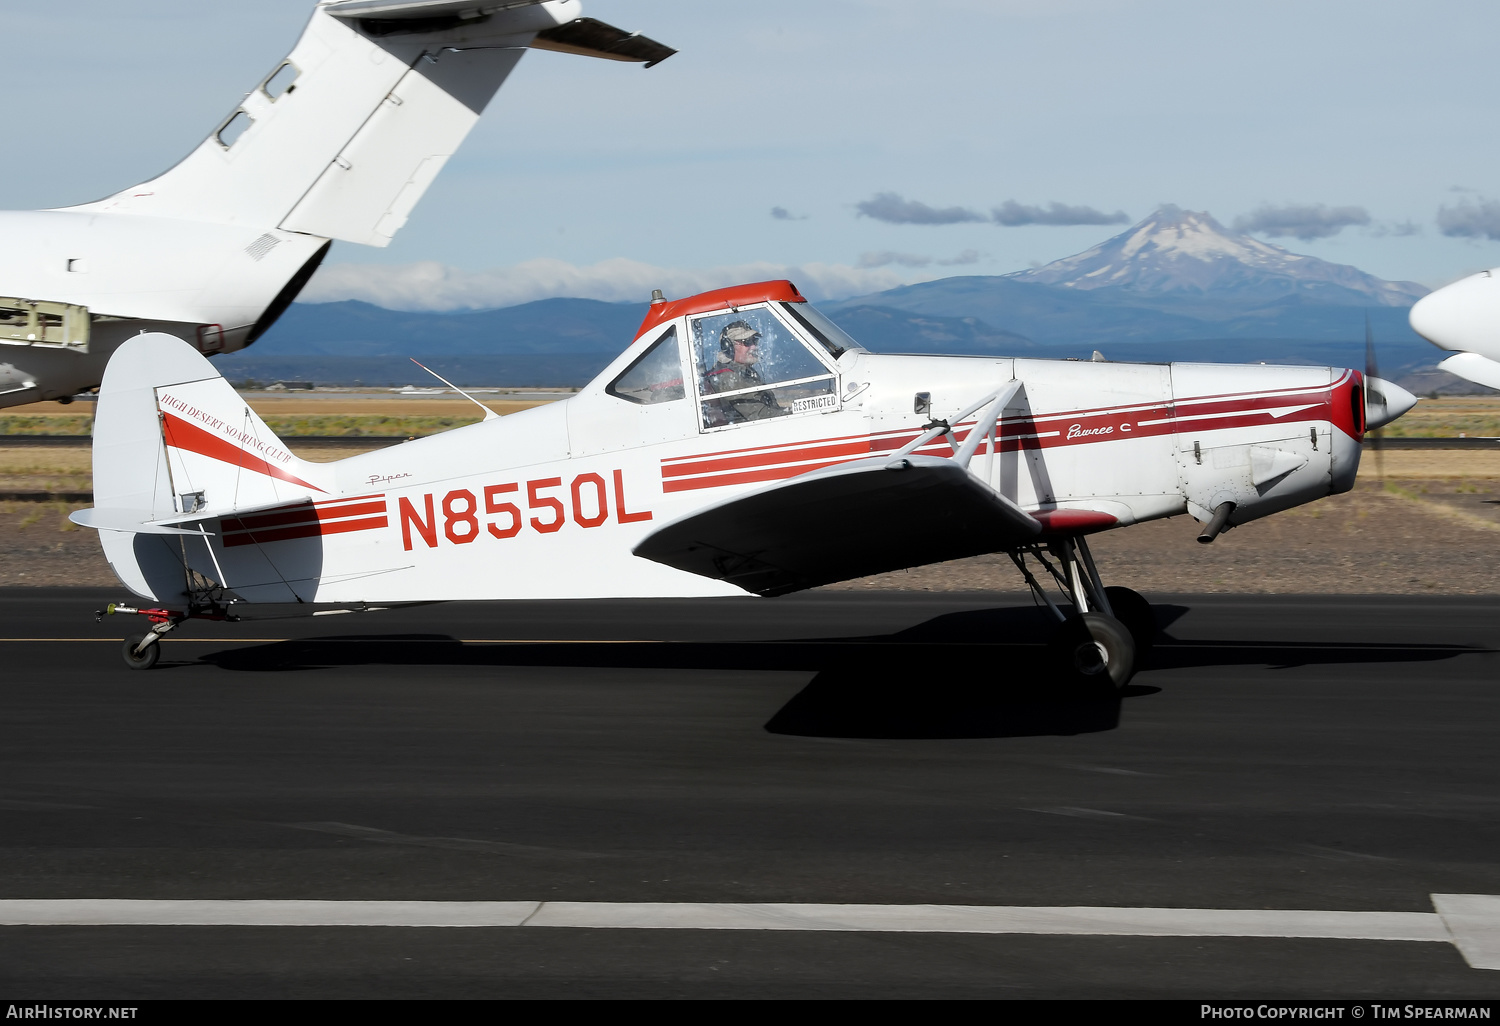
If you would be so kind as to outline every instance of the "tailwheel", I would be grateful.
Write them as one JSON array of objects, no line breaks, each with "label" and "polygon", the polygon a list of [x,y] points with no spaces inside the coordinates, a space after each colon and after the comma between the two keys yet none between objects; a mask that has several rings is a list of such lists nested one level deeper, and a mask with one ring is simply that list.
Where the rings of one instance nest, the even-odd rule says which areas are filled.
[{"label": "tailwheel", "polygon": [[1104,592],[1115,618],[1121,622],[1129,632],[1135,645],[1136,664],[1138,668],[1145,666],[1160,630],[1153,608],[1147,600],[1137,592],[1127,587],[1112,586],[1104,588]]},{"label": "tailwheel", "polygon": [[160,657],[160,644],[159,635],[154,632],[142,632],[127,636],[124,640],[122,648],[122,656],[127,667],[136,670],[149,670],[156,665]]},{"label": "tailwheel", "polygon": [[117,603],[112,603],[96,612],[96,620],[101,621],[105,615],[124,614],[145,615],[153,624],[149,631],[130,634],[125,638],[122,647],[122,656],[126,666],[134,670],[149,670],[158,663],[161,652],[161,639],[192,616],[205,614],[184,613],[167,609],[139,608]]},{"label": "tailwheel", "polygon": [[1125,687],[1133,674],[1135,666],[1135,645],[1130,632],[1119,620],[1101,613],[1088,612],[1072,616],[1060,624],[1052,645],[1059,669],[1064,679],[1091,692],[1114,694]]}]

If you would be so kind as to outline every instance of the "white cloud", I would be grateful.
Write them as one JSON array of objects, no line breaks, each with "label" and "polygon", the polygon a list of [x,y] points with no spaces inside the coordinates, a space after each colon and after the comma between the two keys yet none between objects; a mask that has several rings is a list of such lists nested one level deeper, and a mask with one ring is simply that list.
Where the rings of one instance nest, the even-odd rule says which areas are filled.
[{"label": "white cloud", "polygon": [[647,301],[653,289],[661,289],[671,299],[741,283],[788,278],[814,302],[870,293],[909,283],[915,278],[883,268],[817,263],[788,266],[765,262],[698,270],[664,268],[618,257],[584,267],[549,258],[538,258],[509,267],[471,272],[432,261],[405,265],[335,264],[322,267],[299,297],[301,302],[363,301],[386,308],[411,311],[439,311],[491,309],[556,297],[588,298],[606,301]]},{"label": "white cloud", "polygon": [[1236,231],[1262,234],[1272,238],[1293,237],[1305,242],[1335,236],[1345,227],[1370,225],[1372,220],[1365,208],[1357,206],[1328,207],[1324,204],[1287,204],[1279,207],[1263,205],[1252,213],[1235,219],[1234,226]]},{"label": "white cloud", "polygon": [[1052,201],[1045,209],[1039,205],[1025,205],[1013,200],[1007,200],[999,207],[992,209],[992,219],[996,224],[1006,227],[1035,225],[1070,226],[1088,226],[1126,224],[1130,222],[1130,217],[1122,211],[1107,213],[1086,205],[1071,205]]},{"label": "white cloud", "polygon": [[961,207],[935,208],[918,200],[907,200],[895,192],[882,192],[867,200],[856,203],[857,215],[892,224],[946,225],[987,220],[982,213]]},{"label": "white cloud", "polygon": [[1476,202],[1466,198],[1454,207],[1439,207],[1436,219],[1442,234],[1451,237],[1481,238],[1500,241],[1500,202],[1492,201],[1481,198]]}]

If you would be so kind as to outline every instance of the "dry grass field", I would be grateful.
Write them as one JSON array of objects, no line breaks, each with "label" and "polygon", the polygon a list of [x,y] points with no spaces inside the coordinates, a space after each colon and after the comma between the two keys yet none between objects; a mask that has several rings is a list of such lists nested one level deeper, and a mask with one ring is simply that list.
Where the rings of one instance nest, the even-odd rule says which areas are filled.
[{"label": "dry grass field", "polygon": [[[1234,529],[1206,547],[1195,542],[1198,526],[1186,516],[1096,536],[1092,545],[1108,582],[1131,585],[1147,595],[1183,592],[1481,594],[1500,592],[1500,451],[1406,451],[1385,452],[1383,482],[1377,475],[1376,460],[1367,454],[1356,490]],[[65,518],[77,506],[58,502],[0,503],[0,585],[116,585],[92,532],[78,529]],[[986,556],[834,585],[836,589],[1018,590],[1018,577],[1005,557]],[[88,449],[0,448],[0,490],[88,490]],[[302,456],[321,460],[339,458],[348,452],[303,449]]]},{"label": "dry grass field", "polygon": [[[1390,450],[1365,455],[1357,490],[1238,528],[1206,547],[1195,542],[1198,526],[1186,516],[1099,535],[1092,545],[1109,581],[1130,585],[1147,594],[1179,592],[1301,592],[1474,594],[1500,592],[1495,577],[1500,549],[1500,450]],[[298,434],[412,435],[428,433],[479,419],[471,404],[459,397],[402,397],[354,398],[289,396],[253,399],[256,411],[306,459],[329,462],[362,450],[297,448]],[[75,528],[65,517],[73,507],[61,502],[0,503],[0,584],[115,584],[92,533]],[[0,447],[0,492],[87,492],[91,486],[88,448]],[[1016,590],[1020,581],[1006,558],[987,556],[850,582],[834,588],[903,588],[923,590]],[[1424,401],[1387,433],[1394,437],[1500,436],[1500,397],[1451,397]],[[6,426],[22,419],[33,433],[88,433],[88,410],[54,403],[15,408],[0,418],[0,433],[22,433]],[[541,404],[531,400],[504,400],[488,404],[502,414]]]},{"label": "dry grass field", "polygon": [[[273,430],[285,438],[300,435],[407,436],[428,434],[477,421],[481,416],[472,403],[458,396],[404,397],[393,394],[363,397],[323,394],[313,396],[290,394],[284,397],[253,396],[249,402]],[[1422,400],[1415,409],[1385,430],[1388,437],[1500,437],[1500,396],[1450,396]],[[0,434],[88,434],[92,415],[91,404],[36,403],[0,411]],[[502,415],[544,404],[547,400],[481,398],[481,402]]]},{"label": "dry grass field", "polygon": [[1388,437],[1500,437],[1500,395],[1481,396],[1446,396],[1421,399],[1415,408],[1384,430]]},{"label": "dry grass field", "polygon": [[[316,398],[295,395],[271,398],[256,396],[248,401],[272,430],[282,437],[315,435],[384,436],[406,437],[425,435],[477,422],[483,415],[470,401],[458,396],[413,397],[391,396],[341,398],[324,394]],[[92,420],[92,404],[37,403],[11,408],[0,414],[0,434],[88,435]],[[480,400],[501,416],[545,404],[546,400],[504,399]]]}]

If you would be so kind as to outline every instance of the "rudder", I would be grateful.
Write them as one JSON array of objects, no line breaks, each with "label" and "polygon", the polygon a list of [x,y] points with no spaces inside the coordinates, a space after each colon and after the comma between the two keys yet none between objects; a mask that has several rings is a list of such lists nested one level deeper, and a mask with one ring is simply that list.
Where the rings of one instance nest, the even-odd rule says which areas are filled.
[{"label": "rudder", "polygon": [[93,462],[95,507],[73,515],[75,522],[100,530],[101,543],[115,572],[133,592],[165,602],[177,597],[182,570],[144,564],[139,536],[200,534],[202,524],[223,515],[280,505],[327,494],[334,489],[332,465],[310,463],[295,456],[201,354],[170,334],[150,333],[130,338],[112,356],[101,384],[94,423]]}]

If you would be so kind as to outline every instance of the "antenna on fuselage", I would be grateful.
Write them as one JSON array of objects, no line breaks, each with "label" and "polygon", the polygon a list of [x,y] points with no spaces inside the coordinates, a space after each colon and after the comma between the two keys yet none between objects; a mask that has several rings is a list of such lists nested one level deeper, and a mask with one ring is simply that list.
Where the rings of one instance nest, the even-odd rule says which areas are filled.
[{"label": "antenna on fuselage", "polygon": [[425,366],[414,358],[409,358],[412,362],[444,384],[480,407],[485,413],[483,420],[498,419],[499,415],[471,395]]}]

